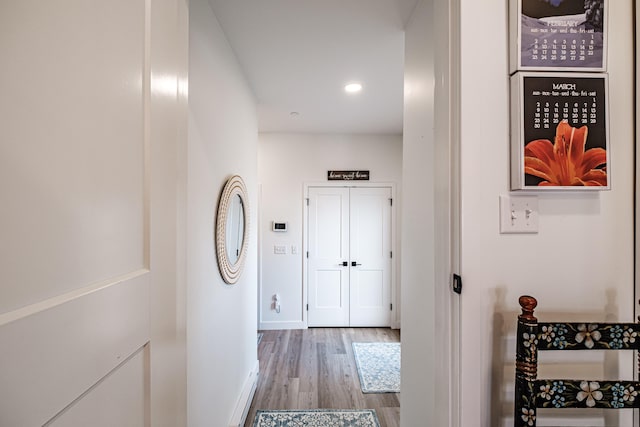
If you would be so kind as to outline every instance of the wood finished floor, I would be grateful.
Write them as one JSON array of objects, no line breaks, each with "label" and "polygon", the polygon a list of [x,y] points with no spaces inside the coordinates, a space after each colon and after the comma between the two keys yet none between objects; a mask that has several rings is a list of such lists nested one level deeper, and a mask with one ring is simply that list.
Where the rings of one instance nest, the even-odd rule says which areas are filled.
[{"label": "wood finished floor", "polygon": [[264,331],[264,335],[258,347],[260,371],[256,392],[244,427],[252,427],[257,409],[375,409],[380,422],[380,427],[399,427],[399,414],[400,410],[399,393],[362,394],[351,342],[400,342],[400,331],[384,328],[311,328],[306,330]]}]

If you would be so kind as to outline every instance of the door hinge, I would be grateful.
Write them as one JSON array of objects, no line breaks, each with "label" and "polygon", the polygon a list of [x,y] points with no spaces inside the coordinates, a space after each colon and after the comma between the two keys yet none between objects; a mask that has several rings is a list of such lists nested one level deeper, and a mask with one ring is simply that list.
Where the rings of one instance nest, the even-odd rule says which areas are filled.
[{"label": "door hinge", "polygon": [[306,258],[309,258],[309,251],[307,251],[306,254]]},{"label": "door hinge", "polygon": [[306,311],[309,311],[309,304],[306,304]]},{"label": "door hinge", "polygon": [[394,252],[390,251],[390,258],[393,258],[393,253]]},{"label": "door hinge", "polygon": [[306,198],[306,205],[309,206],[309,198]]},{"label": "door hinge", "polygon": [[462,280],[461,276],[457,274],[453,274],[452,285],[452,289],[455,293],[460,294],[461,294],[462,290]]},{"label": "door hinge", "polygon": [[391,198],[389,199],[390,203],[390,206],[393,206],[393,199]]},{"label": "door hinge", "polygon": [[393,304],[390,304],[390,311],[394,310],[393,309]]}]

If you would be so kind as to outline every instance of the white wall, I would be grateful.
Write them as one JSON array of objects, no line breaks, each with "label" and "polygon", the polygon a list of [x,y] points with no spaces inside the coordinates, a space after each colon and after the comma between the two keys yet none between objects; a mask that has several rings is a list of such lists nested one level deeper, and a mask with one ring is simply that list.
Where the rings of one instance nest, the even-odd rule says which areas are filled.
[{"label": "white wall", "polygon": [[153,0],[151,4],[149,19],[152,24],[150,29],[149,96],[149,181],[150,238],[149,258],[151,279],[150,300],[150,344],[149,348],[150,422],[153,427],[186,426],[186,281],[185,277],[186,189],[186,164],[188,113],[187,99],[189,24],[188,0]]},{"label": "white wall", "polygon": [[[303,320],[303,211],[304,183],[327,183],[327,170],[370,170],[371,182],[395,183],[399,206],[402,159],[402,141],[400,136],[392,135],[276,134],[272,133],[260,134],[258,170],[261,192],[260,224],[261,230],[261,273],[260,328],[265,329],[305,328]],[[271,224],[273,220],[289,222],[289,231],[285,233],[271,232]],[[281,310],[279,314],[271,307],[272,296],[277,293],[281,296]],[[286,245],[287,255],[275,255],[273,245]],[[298,247],[298,254],[291,254],[291,246]],[[399,283],[399,268],[395,279]]]},{"label": "white wall", "polygon": [[[187,194],[187,287],[188,416],[189,426],[227,426],[249,377],[257,368],[256,324],[257,262],[257,123],[254,100],[235,58],[209,5],[206,0],[190,1],[189,122]],[[240,174],[247,184],[250,216],[249,249],[243,273],[237,283],[231,286],[224,283],[218,271],[214,246],[214,223],[219,195],[226,180],[233,174]]]},{"label": "white wall", "polygon": [[436,351],[437,347],[435,315],[436,311],[435,220],[435,177],[434,98],[435,81],[434,72],[433,15],[434,9],[431,1],[419,1],[405,30],[405,87],[403,153],[403,189],[405,196],[402,206],[402,245],[403,255],[401,264],[403,285],[402,290],[402,386],[400,419],[403,426],[438,426],[436,419]]},{"label": "white wall", "polygon": [[402,426],[427,425],[447,426],[456,425],[458,408],[453,397],[458,391],[456,366],[459,356],[457,340],[459,297],[451,291],[451,274],[458,271],[458,180],[456,174],[458,167],[458,121],[455,100],[458,93],[457,15],[456,2],[444,0],[419,0],[405,29],[405,85],[403,179],[406,197],[402,207],[403,235],[403,340],[401,415]]},{"label": "white wall", "polygon": [[[609,56],[610,92],[611,192],[539,194],[539,233],[532,235],[499,235],[498,196],[509,192],[509,128],[507,2],[500,0],[462,0],[461,23],[462,73],[461,77],[462,109],[461,131],[462,199],[462,274],[465,284],[462,299],[462,426],[492,426],[511,425],[512,397],[502,386],[513,382],[515,348],[509,339],[518,311],[518,295],[529,294],[539,299],[538,317],[542,319],[575,314],[587,319],[604,317],[633,322],[634,305],[633,282],[633,141],[634,106],[633,101],[633,17],[631,0],[608,1],[610,7]],[[630,379],[631,361],[621,369]],[[621,419],[607,425],[629,425]]]}]

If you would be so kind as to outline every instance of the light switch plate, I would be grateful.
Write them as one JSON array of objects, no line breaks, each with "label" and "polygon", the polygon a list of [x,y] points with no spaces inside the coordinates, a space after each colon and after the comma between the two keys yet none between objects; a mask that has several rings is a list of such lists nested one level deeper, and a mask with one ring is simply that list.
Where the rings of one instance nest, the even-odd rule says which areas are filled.
[{"label": "light switch plate", "polygon": [[538,221],[539,217],[538,206],[538,196],[520,196],[500,195],[500,233],[507,234],[516,234],[520,233],[525,234],[538,233]]}]

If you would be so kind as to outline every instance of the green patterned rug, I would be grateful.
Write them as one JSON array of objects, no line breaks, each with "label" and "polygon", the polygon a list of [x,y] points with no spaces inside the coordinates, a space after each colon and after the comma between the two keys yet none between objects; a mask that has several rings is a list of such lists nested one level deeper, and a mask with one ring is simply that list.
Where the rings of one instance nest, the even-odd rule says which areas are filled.
[{"label": "green patterned rug", "polygon": [[325,409],[323,410],[258,410],[253,427],[380,427],[378,419],[374,410],[335,410]]},{"label": "green patterned rug", "polygon": [[377,343],[358,343],[354,342],[352,345],[360,379],[361,387],[363,393],[396,393],[400,392],[400,360],[401,356],[400,343],[379,342]]}]

